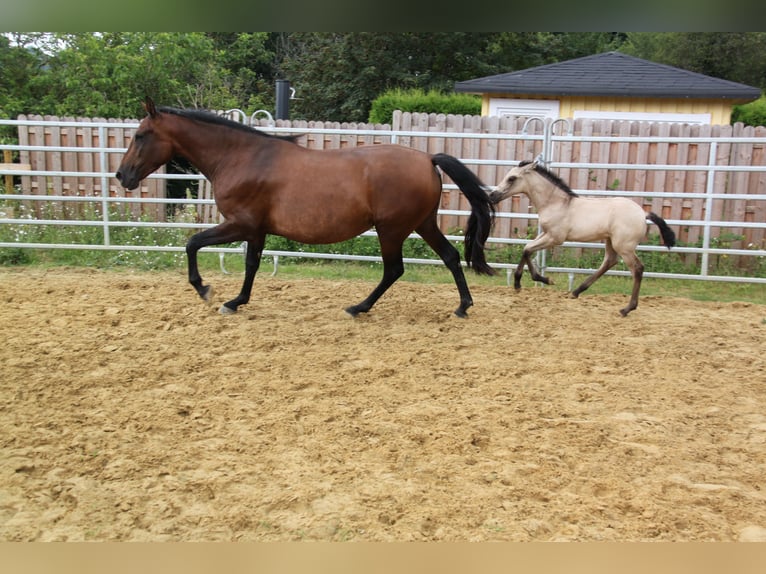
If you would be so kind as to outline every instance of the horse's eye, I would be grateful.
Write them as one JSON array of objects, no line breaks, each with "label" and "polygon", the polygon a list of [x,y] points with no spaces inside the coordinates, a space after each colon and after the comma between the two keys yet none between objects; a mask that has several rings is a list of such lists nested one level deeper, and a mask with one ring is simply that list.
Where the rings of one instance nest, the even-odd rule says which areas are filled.
[{"label": "horse's eye", "polygon": [[514,184],[517,179],[517,176],[510,176],[507,181],[507,183],[509,186]]}]

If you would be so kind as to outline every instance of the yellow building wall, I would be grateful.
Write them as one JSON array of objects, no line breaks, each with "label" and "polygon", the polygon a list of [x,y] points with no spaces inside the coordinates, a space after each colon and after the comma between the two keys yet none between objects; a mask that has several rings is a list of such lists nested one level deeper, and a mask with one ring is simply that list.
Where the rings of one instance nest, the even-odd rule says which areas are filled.
[{"label": "yellow building wall", "polygon": [[[559,117],[572,119],[575,111],[583,111],[657,113],[691,113],[696,114],[707,113],[711,114],[711,125],[723,125],[731,123],[732,104],[740,102],[713,100],[656,98],[658,99],[614,97],[548,97],[516,94],[510,95],[492,94],[491,98],[527,99],[556,100],[560,101],[560,108]],[[482,94],[482,115],[489,115],[490,94]]]}]

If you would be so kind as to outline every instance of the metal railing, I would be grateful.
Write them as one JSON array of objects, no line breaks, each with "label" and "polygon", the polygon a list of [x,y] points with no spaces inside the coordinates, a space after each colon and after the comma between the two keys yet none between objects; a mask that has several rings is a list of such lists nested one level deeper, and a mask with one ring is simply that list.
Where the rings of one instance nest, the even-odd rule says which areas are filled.
[{"label": "metal railing", "polygon": [[[279,133],[390,137],[391,143],[400,143],[401,138],[443,138],[538,141],[543,151],[540,158],[551,169],[572,168],[665,171],[700,171],[708,175],[706,189],[702,193],[573,189],[583,195],[700,199],[705,201],[705,217],[700,220],[666,220],[671,226],[702,227],[702,244],[698,247],[674,247],[673,252],[701,255],[701,265],[699,274],[648,272],[644,276],[682,279],[766,283],[766,277],[715,275],[709,269],[711,255],[722,255],[764,258],[766,251],[759,247],[751,249],[733,249],[713,246],[712,228],[766,229],[765,221],[715,221],[712,214],[712,202],[718,199],[766,202],[766,194],[746,194],[716,193],[713,183],[716,174],[741,171],[766,173],[766,166],[744,166],[716,165],[717,146],[722,143],[766,143],[763,138],[698,138],[554,135],[552,125],[541,134],[507,134],[294,128],[278,127],[259,127],[264,131]],[[84,219],[16,217],[0,213],[0,226],[95,226],[103,229],[103,241],[95,244],[29,242],[19,238],[13,241],[0,241],[0,248],[148,251],[185,251],[184,245],[156,245],[118,244],[112,241],[111,230],[121,227],[182,228],[205,229],[215,224],[178,221],[127,221],[115,219],[110,208],[116,205],[145,204],[210,205],[214,200],[182,198],[111,197],[109,191],[114,175],[107,167],[109,154],[124,154],[125,147],[36,146],[0,143],[0,150],[12,152],[94,153],[98,155],[98,169],[90,172],[26,169],[0,164],[0,183],[7,176],[90,177],[100,182],[101,196],[57,195],[35,194],[23,189],[0,192],[0,204],[11,201],[46,203],[57,202],[98,203],[97,218]],[[694,165],[655,164],[576,163],[557,161],[551,156],[554,143],[560,144],[605,141],[632,143],[703,143],[711,145],[707,163]],[[107,130],[114,128],[137,128],[136,123],[42,121],[0,119],[0,125],[26,125],[89,128],[98,130],[98,142],[107,142]],[[280,257],[316,258],[365,261],[382,261],[379,256],[294,251],[266,250],[263,255],[274,257],[275,271]],[[519,161],[461,157],[468,166],[492,165],[507,170]],[[595,269],[571,267],[547,267],[543,259],[542,265],[547,272],[570,273],[570,284],[573,274],[592,273]],[[530,239],[490,236],[489,244],[524,245]],[[202,181],[204,176],[193,174],[152,174],[150,178],[193,180]],[[537,214],[500,211],[496,217],[536,220]],[[223,270],[223,255],[229,253],[241,253],[241,248],[211,247],[204,250],[221,254]],[[601,249],[603,244],[567,242],[564,247]],[[441,260],[407,258],[404,262],[418,264],[441,264]],[[468,216],[469,211],[440,209],[440,215]],[[516,263],[491,263],[495,268],[506,269],[509,276]],[[664,246],[640,245],[639,251],[665,251]],[[451,241],[463,241],[461,235],[447,235]],[[609,274],[628,275],[628,271],[612,270]],[[375,236],[375,231],[367,231],[363,236]],[[457,189],[453,186],[445,185],[445,189]]]}]

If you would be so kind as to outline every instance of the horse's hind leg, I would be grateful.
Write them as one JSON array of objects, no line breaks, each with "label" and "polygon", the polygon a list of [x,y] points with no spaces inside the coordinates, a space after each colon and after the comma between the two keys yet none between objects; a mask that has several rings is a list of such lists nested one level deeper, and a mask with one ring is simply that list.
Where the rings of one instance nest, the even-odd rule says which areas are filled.
[{"label": "horse's hind leg", "polygon": [[638,298],[643,275],[644,267],[642,263],[634,252],[631,253],[623,255],[623,260],[630,269],[633,277],[633,286],[630,300],[628,305],[624,308],[620,310],[620,314],[624,317],[638,306]]},{"label": "horse's hind leg", "polygon": [[349,307],[344,310],[355,318],[360,313],[365,313],[369,311],[376,302],[397,279],[403,275],[404,271],[402,252],[403,239],[399,241],[385,241],[378,230],[379,234],[384,268],[383,276],[380,282],[367,298],[358,304]]},{"label": "horse's hind leg", "polygon": [[239,306],[248,303],[256,273],[260,265],[262,251],[265,243],[265,237],[254,240],[248,240],[247,244],[245,276],[241,290],[238,296],[230,301],[224,303],[220,309],[220,313],[225,315],[236,313]]},{"label": "horse's hind leg", "polygon": [[589,288],[592,284],[617,263],[619,259],[617,254],[613,247],[610,239],[607,239],[605,245],[605,254],[604,259],[599,269],[590,276],[570,294],[573,298],[577,298],[583,292]]},{"label": "horse's hind leg", "polygon": [[454,312],[456,316],[463,318],[467,316],[467,309],[473,305],[473,302],[465,277],[461,264],[459,252],[442,233],[439,229],[435,217],[429,219],[416,230],[427,243],[440,257],[452,274],[460,295],[460,305]]}]

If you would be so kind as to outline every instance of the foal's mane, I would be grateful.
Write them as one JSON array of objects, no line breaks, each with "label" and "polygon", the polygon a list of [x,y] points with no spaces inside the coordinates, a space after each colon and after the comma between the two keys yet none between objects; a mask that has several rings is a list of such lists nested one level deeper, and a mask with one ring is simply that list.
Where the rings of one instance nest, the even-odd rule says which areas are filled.
[{"label": "foal's mane", "polygon": [[[573,191],[563,180],[539,164],[535,165],[535,171],[566,193],[572,197],[578,197],[578,194]],[[519,162],[519,167],[531,164],[534,162],[527,160]]]},{"label": "foal's mane", "polygon": [[157,108],[158,111],[175,115],[197,121],[226,127],[263,137],[283,140],[295,143],[300,136],[298,135],[274,135],[266,133],[251,127],[205,110],[189,109],[180,109],[162,106]]}]

